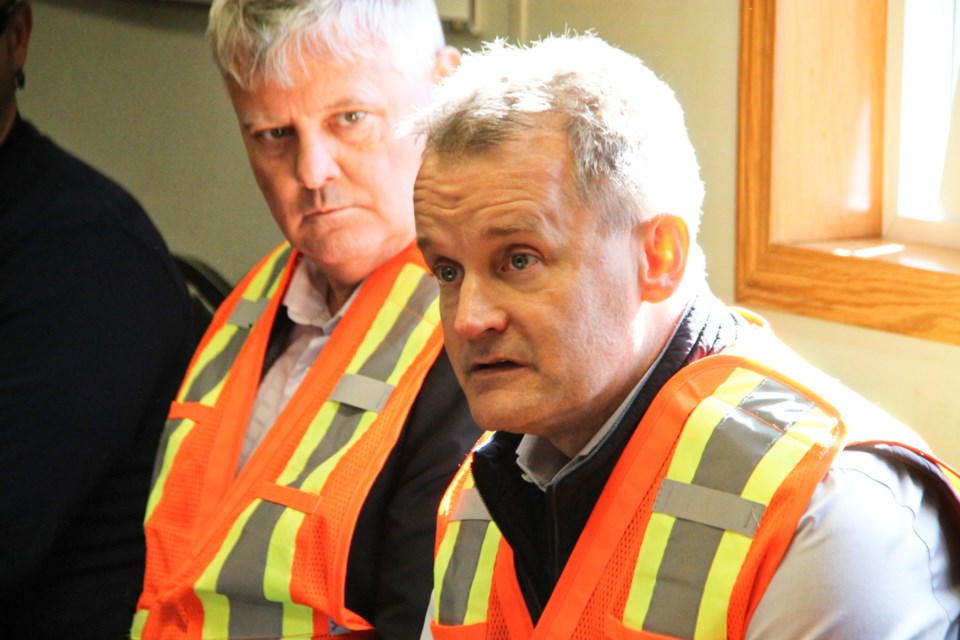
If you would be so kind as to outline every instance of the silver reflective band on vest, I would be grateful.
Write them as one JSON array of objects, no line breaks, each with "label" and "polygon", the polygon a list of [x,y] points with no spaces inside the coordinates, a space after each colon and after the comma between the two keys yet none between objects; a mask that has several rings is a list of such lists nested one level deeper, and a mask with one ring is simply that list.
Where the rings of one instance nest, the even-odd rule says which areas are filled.
[{"label": "silver reflective band on vest", "polygon": [[232,311],[227,323],[239,327],[252,327],[260,317],[270,302],[270,298],[264,297],[254,301],[243,298],[240,298]]},{"label": "silver reflective band on vest", "polygon": [[492,526],[490,521],[474,520],[466,520],[461,522],[459,531],[454,543],[454,549],[441,586],[438,609],[438,621],[444,625],[463,625],[466,616],[469,602],[470,589],[458,588],[462,585],[470,585],[474,582],[479,564],[481,552],[488,527]]},{"label": "silver reflective band on vest", "polygon": [[458,493],[456,504],[452,507],[448,520],[450,521],[481,520],[490,521],[491,517],[475,485]]},{"label": "silver reflective band on vest", "polygon": [[765,506],[736,495],[700,486],[678,482],[665,478],[652,509],[656,512],[734,532],[750,537],[756,532]]},{"label": "silver reflective band on vest", "polygon": [[366,376],[351,374],[344,374],[330,394],[329,400],[337,402],[375,413],[379,413],[387,403],[394,388],[394,385]]},{"label": "silver reflective band on vest", "polygon": [[480,561],[480,555],[488,529],[493,526],[491,517],[476,487],[472,486],[457,493],[456,502],[451,508],[448,518],[449,522],[460,522],[459,528],[450,562],[443,576],[437,612],[437,618],[440,623],[446,625],[463,625],[466,616],[469,602],[469,589],[459,588],[463,585],[473,584]]},{"label": "silver reflective band on vest", "polygon": [[[700,492],[705,489],[728,496],[732,504],[738,500],[748,501],[739,497],[753,472],[762,459],[795,422],[814,407],[812,402],[779,381],[765,377],[721,418],[720,422],[712,427],[699,464],[687,489],[682,489],[677,498],[663,497],[668,506],[679,511],[681,502],[688,499],[693,502],[681,508],[699,513],[688,519],[680,515],[671,529],[658,571],[643,629],[669,637],[692,639],[696,636],[697,617],[707,580],[728,523],[724,521],[722,528],[706,521],[702,503],[707,494]],[[750,518],[752,513],[745,510],[736,519]]]},{"label": "silver reflective band on vest", "polygon": [[[322,466],[352,445],[354,438],[364,419],[365,411],[380,412],[395,387],[385,381],[401,366],[404,349],[438,295],[436,281],[431,274],[425,272],[420,274],[406,303],[356,374],[343,374],[326,401],[340,402],[325,429],[318,422],[314,427],[321,436],[305,454],[303,467],[294,479],[283,484],[288,488],[302,489],[305,482]],[[237,539],[223,559],[215,591],[229,602],[229,637],[260,638],[282,637],[275,632],[283,629],[284,607],[278,603],[274,606],[263,603],[269,599],[265,591],[265,573],[270,554],[275,552],[273,537],[280,527],[287,526],[282,519],[285,511],[297,508],[273,502],[264,497],[256,502]],[[331,636],[341,632],[331,626]],[[251,602],[260,604],[255,607],[248,606]]]}]

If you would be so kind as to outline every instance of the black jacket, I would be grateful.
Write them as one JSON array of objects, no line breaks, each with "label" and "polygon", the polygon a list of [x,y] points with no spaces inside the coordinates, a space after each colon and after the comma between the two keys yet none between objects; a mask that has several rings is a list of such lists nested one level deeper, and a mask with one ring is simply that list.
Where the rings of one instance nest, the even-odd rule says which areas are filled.
[{"label": "black jacket", "polygon": [[157,443],[170,404],[191,355],[193,338],[187,291],[159,234],[139,204],[119,186],[57,146],[19,117],[0,148],[0,606],[3,637],[124,639],[143,580],[145,550],[142,524]]}]

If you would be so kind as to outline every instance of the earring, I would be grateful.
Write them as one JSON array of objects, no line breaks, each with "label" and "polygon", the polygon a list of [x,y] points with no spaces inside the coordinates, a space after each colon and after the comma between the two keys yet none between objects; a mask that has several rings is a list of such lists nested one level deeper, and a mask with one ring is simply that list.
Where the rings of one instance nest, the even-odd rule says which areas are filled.
[{"label": "earring", "polygon": [[19,89],[23,89],[25,85],[25,75],[22,69],[18,69],[15,73],[14,80],[14,84],[15,88]]}]

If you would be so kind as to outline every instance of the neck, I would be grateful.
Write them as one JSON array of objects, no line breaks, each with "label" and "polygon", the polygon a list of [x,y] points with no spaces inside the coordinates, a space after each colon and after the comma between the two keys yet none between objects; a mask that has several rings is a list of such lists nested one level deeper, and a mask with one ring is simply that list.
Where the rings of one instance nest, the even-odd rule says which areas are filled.
[{"label": "neck", "polygon": [[15,121],[17,110],[15,100],[8,105],[0,109],[0,145],[6,139]]},{"label": "neck", "polygon": [[336,314],[344,305],[359,284],[345,285],[339,285],[329,282],[327,290],[326,301],[331,316]]}]

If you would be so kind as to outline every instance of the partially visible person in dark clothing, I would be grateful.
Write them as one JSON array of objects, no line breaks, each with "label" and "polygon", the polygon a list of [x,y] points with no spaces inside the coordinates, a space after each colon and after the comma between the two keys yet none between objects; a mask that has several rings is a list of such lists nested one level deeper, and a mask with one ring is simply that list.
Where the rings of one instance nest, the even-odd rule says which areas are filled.
[{"label": "partially visible person in dark clothing", "polygon": [[125,638],[143,576],[145,547],[142,525],[155,451],[166,414],[193,348],[188,294],[162,239],[139,204],[120,187],[55,144],[19,115],[14,93],[24,85],[23,69],[32,25],[31,7],[28,2],[0,0],[0,630],[4,638]]}]

